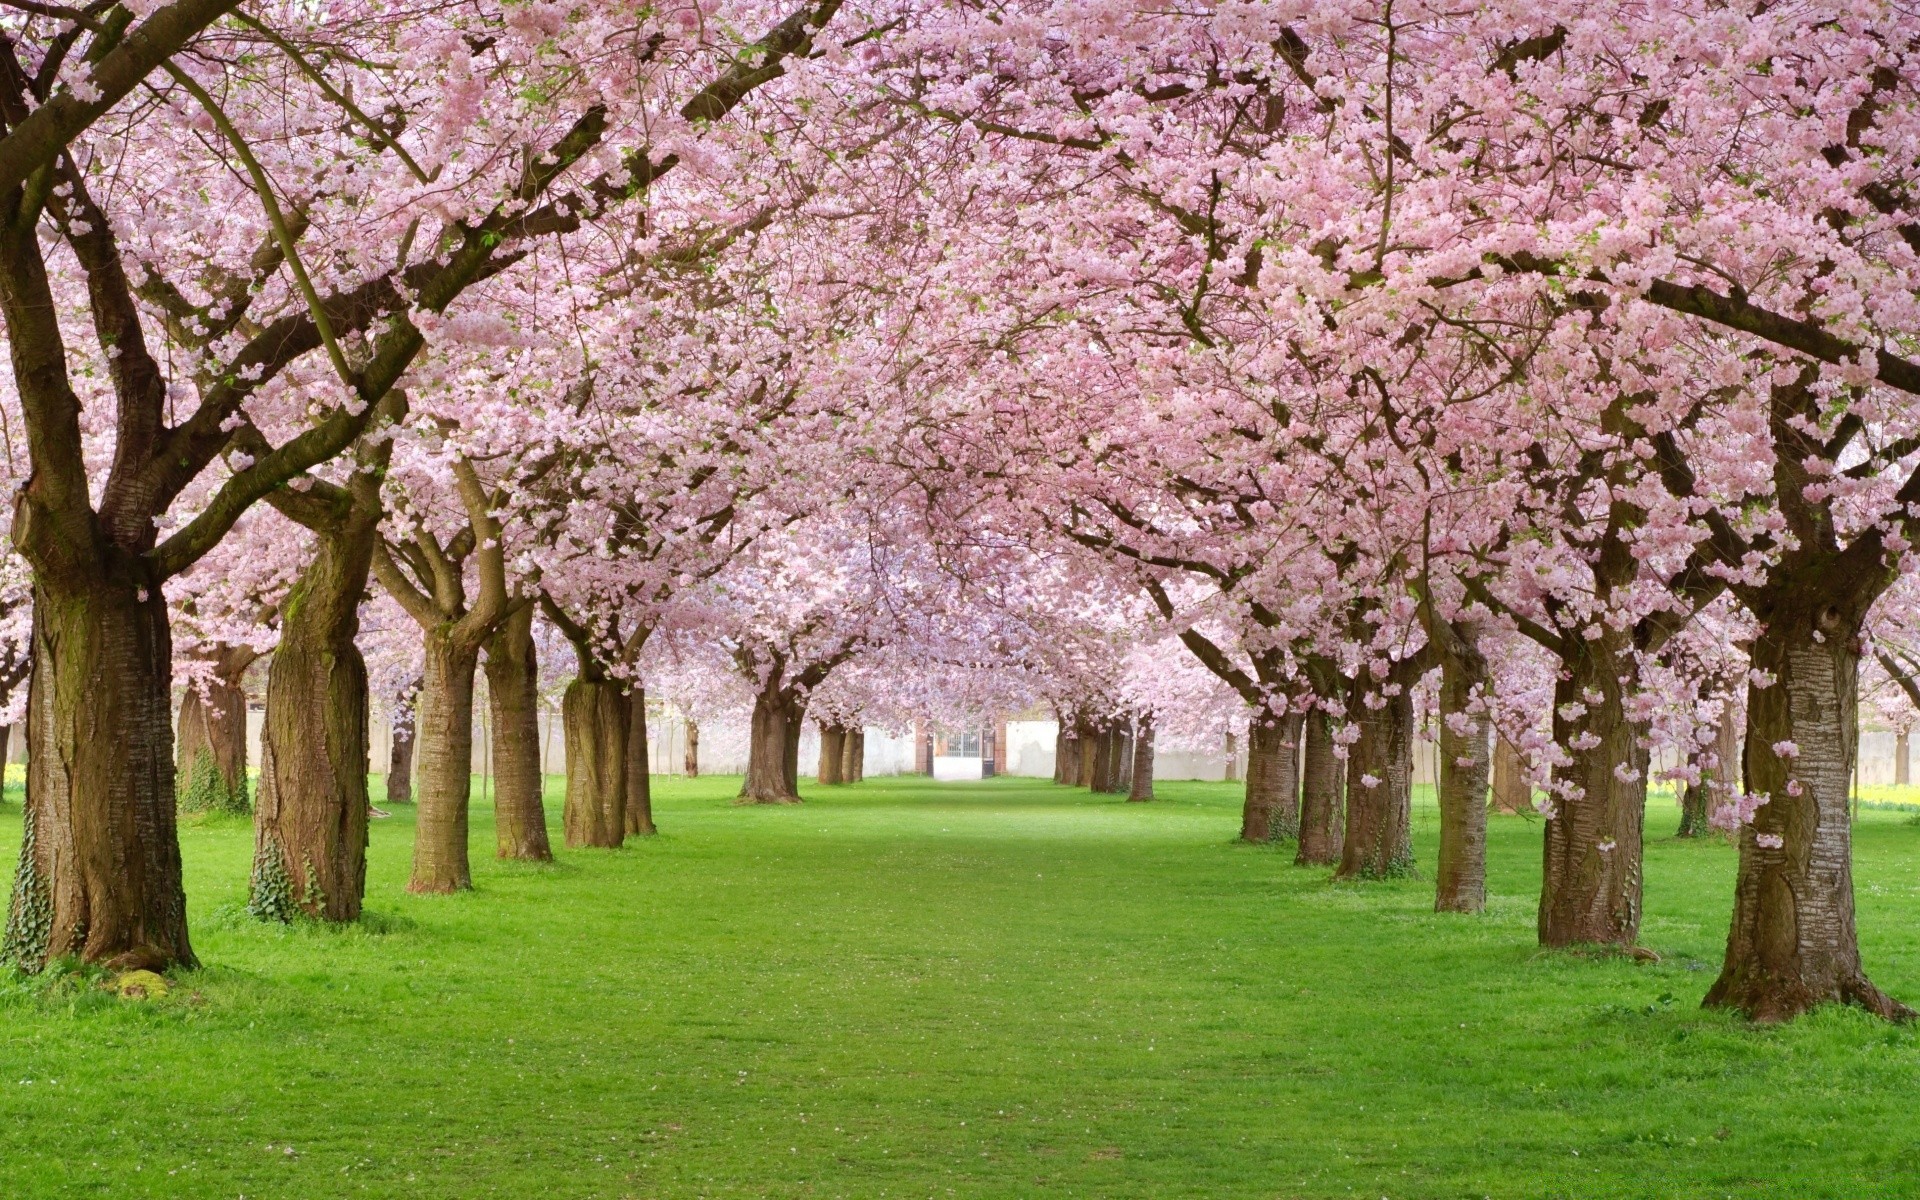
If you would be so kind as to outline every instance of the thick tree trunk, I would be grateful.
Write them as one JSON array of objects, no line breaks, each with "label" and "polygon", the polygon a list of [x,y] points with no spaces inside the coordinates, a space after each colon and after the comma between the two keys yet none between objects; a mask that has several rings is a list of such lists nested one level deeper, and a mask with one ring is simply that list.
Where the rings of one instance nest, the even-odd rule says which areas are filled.
[{"label": "thick tree trunk", "polygon": [[1068,728],[1066,722],[1056,719],[1055,760],[1052,781],[1055,785],[1064,785],[1068,779],[1067,767],[1069,740],[1067,736]]},{"label": "thick tree trunk", "polygon": [[1785,1021],[1826,1002],[1854,1003],[1890,1020],[1912,1018],[1912,1011],[1879,991],[1865,976],[1858,949],[1851,870],[1849,792],[1857,749],[1859,628],[1829,616],[1823,623],[1810,601],[1767,614],[1751,652],[1753,668],[1773,675],[1773,686],[1749,689],[1744,773],[1747,790],[1770,797],[1741,832],[1734,912],[1723,971],[1705,998],[1707,1006],[1736,1008],[1758,1021]]},{"label": "thick tree trunk", "polygon": [[210,681],[186,688],[180,707],[176,761],[179,811],[185,812],[218,811],[232,813],[250,812],[247,775],[246,696],[241,680],[254,655],[224,651],[225,662],[218,663]]},{"label": "thick tree trunk", "polygon": [[1056,782],[1064,786],[1078,786],[1081,778],[1081,741],[1072,728],[1064,729],[1059,740],[1060,749],[1056,758]]},{"label": "thick tree trunk", "polygon": [[628,691],[628,726],[625,831],[629,836],[651,836],[657,833],[651,806],[651,771],[646,720],[646,696],[643,686],[636,685]]},{"label": "thick tree trunk", "polygon": [[1457,646],[1443,656],[1440,698],[1438,805],[1440,820],[1440,842],[1436,865],[1436,911],[1481,912],[1485,906],[1486,847],[1491,724],[1485,711],[1468,712],[1476,687],[1483,688],[1488,682],[1486,662],[1475,647]]},{"label": "thick tree trunk", "polygon": [[1092,742],[1092,761],[1089,765],[1089,789],[1096,793],[1109,793],[1116,790],[1113,776],[1116,730],[1111,723],[1102,723]]},{"label": "thick tree trunk", "polygon": [[1543,883],[1538,916],[1539,941],[1546,947],[1588,943],[1632,946],[1637,938],[1642,898],[1642,842],[1649,756],[1623,708],[1624,692],[1632,685],[1633,668],[1626,636],[1607,629],[1599,639],[1574,641],[1575,656],[1565,663],[1555,691],[1554,736],[1570,758],[1555,769],[1550,818],[1545,822]]},{"label": "thick tree trunk", "polygon": [[1492,792],[1489,805],[1495,811],[1519,814],[1533,814],[1532,787],[1527,775],[1526,763],[1519,750],[1503,735],[1496,732],[1492,772]]},{"label": "thick tree trunk", "polygon": [[629,723],[628,698],[623,687],[611,681],[576,678],[563,693],[562,714],[566,747],[567,781],[563,815],[563,837],[568,848],[618,848],[623,844],[626,824]]},{"label": "thick tree trunk", "polygon": [[446,635],[444,626],[426,632],[422,686],[417,706],[418,808],[412,875],[407,890],[417,893],[447,893],[471,888],[468,843],[475,675],[478,664],[478,647],[462,645]]},{"label": "thick tree trunk", "polygon": [[496,857],[528,861],[552,861],[552,853],[545,823],[543,800],[544,782],[539,745],[537,660],[532,633],[533,605],[522,604],[497,626],[486,642],[486,672],[493,733],[491,757],[495,780]]},{"label": "thick tree trunk", "polygon": [[36,972],[51,958],[72,955],[118,968],[161,968],[196,965],[188,935],[177,830],[171,703],[171,647],[167,608],[159,581],[141,559],[110,552],[114,561],[92,576],[56,589],[43,579],[36,587],[32,632],[34,663],[28,698],[28,769],[22,845],[0,957]]},{"label": "thick tree trunk", "polygon": [[819,727],[820,746],[817,781],[824,785],[837,785],[845,782],[845,759],[847,735],[845,727],[835,723],[820,722]]},{"label": "thick tree trunk", "polygon": [[699,732],[697,722],[688,719],[685,727],[686,744],[684,766],[684,773],[687,778],[697,778],[699,774],[698,743]]},{"label": "thick tree trunk", "polygon": [[358,920],[364,898],[368,839],[369,696],[366,666],[355,642],[379,513],[377,509],[320,536],[318,550],[282,605],[281,638],[269,668],[249,910],[262,919],[289,920],[298,912],[337,923]]},{"label": "thick tree trunk", "polygon": [[1695,838],[1708,835],[1712,804],[1712,792],[1708,783],[1704,781],[1684,784],[1681,793],[1681,818],[1676,837],[1681,838]]},{"label": "thick tree trunk", "polygon": [[855,724],[846,728],[843,743],[843,752],[841,772],[842,781],[848,783],[860,782],[864,776],[864,726]]},{"label": "thick tree trunk", "polygon": [[1135,802],[1146,802],[1154,799],[1154,767],[1155,739],[1153,718],[1149,714],[1139,720],[1133,746],[1130,786],[1128,800]]},{"label": "thick tree trunk", "polygon": [[[1908,786],[1910,782],[1910,738],[1909,731],[1903,729],[1896,732],[1894,759],[1894,785],[1899,786]],[[0,751],[4,751],[4,742],[0,742]]]},{"label": "thick tree trunk", "polygon": [[768,689],[757,695],[751,721],[748,770],[737,802],[751,804],[794,804],[802,802],[797,790],[797,747],[805,708],[781,689]]},{"label": "thick tree trunk", "polygon": [[1396,662],[1386,682],[1400,685],[1396,695],[1376,697],[1383,702],[1377,709],[1366,704],[1366,686],[1355,683],[1348,718],[1358,724],[1361,736],[1351,746],[1347,766],[1347,822],[1337,879],[1378,879],[1410,873],[1413,867],[1410,824],[1414,715],[1410,684],[1418,678],[1418,664],[1411,661]]},{"label": "thick tree trunk", "polygon": [[1292,716],[1277,719],[1260,712],[1250,722],[1241,839],[1258,844],[1300,837],[1299,760],[1296,750],[1298,719]]},{"label": "thick tree trunk", "polygon": [[386,802],[395,804],[404,803],[410,804],[413,800],[412,777],[414,754],[414,717],[410,715],[403,721],[395,718],[390,724],[390,751],[388,771],[386,777]]},{"label": "thick tree trunk", "polygon": [[1344,772],[1335,752],[1329,713],[1317,707],[1304,714],[1301,757],[1302,791],[1299,840],[1295,863],[1304,866],[1336,864],[1340,861],[1343,841],[1345,808],[1343,796]]}]

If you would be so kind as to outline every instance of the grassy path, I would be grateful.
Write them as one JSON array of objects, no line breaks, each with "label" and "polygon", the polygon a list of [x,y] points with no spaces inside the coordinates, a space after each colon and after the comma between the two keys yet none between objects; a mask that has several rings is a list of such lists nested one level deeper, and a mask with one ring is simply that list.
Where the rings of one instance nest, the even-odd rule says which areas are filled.
[{"label": "grassy path", "polygon": [[[735,809],[726,800],[737,780],[657,780],[662,837],[620,852],[567,852],[549,869],[494,862],[490,813],[475,814],[476,893],[454,898],[405,897],[408,811],[375,827],[367,929],[264,928],[238,915],[252,842],[244,822],[196,824],[183,833],[197,950],[208,965],[162,1003],[128,1003],[89,989],[58,996],[0,982],[0,1197],[630,1197],[1902,1197],[1920,1194],[1920,1035],[1840,1011],[1764,1032],[1697,1010],[1724,939],[1734,855],[1727,846],[1674,843],[1668,803],[1651,813],[1645,941],[1666,957],[1658,966],[1538,955],[1531,944],[1539,828],[1513,817],[1494,820],[1491,911],[1481,919],[1432,915],[1427,882],[1335,888],[1279,851],[1231,845],[1237,801],[1229,785],[1164,784],[1165,803],[1133,806],[1022,780],[957,786],[875,779],[790,809]],[[1859,836],[1860,909],[1870,972],[1896,996],[1920,1001],[1920,829],[1898,814],[1868,813]],[[17,801],[0,814],[0,871],[9,879],[20,832]],[[1418,813],[1420,861],[1433,861],[1433,814]]]}]

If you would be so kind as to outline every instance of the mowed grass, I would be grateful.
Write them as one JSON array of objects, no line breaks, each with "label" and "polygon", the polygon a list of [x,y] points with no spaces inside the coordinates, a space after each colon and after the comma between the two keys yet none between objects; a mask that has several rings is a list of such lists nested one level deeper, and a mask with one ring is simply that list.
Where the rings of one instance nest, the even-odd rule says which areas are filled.
[{"label": "mowed grass", "polygon": [[[1727,844],[1674,842],[1671,802],[1652,806],[1645,937],[1661,964],[1539,953],[1532,942],[1539,824],[1514,817],[1493,820],[1490,911],[1482,917],[1436,916],[1425,880],[1336,887],[1280,850],[1234,845],[1238,795],[1231,784],[1162,784],[1162,802],[1141,806],[1022,779],[961,786],[886,779],[808,792],[801,808],[740,809],[729,803],[737,779],[656,780],[661,836],[619,852],[564,852],[551,868],[496,863],[487,808],[474,814],[475,892],[445,899],[405,896],[411,810],[374,827],[366,928],[263,927],[239,915],[252,846],[247,825],[227,818],[183,830],[196,947],[205,964],[159,1003],[0,984],[0,1197],[637,1197],[1905,1197],[1920,1194],[1920,1036],[1841,1009],[1768,1030],[1697,1008],[1722,951],[1735,856]],[[1867,812],[1858,837],[1859,920],[1870,972],[1896,995],[1920,999],[1920,830],[1901,813]],[[17,792],[0,821],[0,868],[10,878],[19,829]],[[1419,861],[1431,871],[1435,816],[1416,814]]]}]

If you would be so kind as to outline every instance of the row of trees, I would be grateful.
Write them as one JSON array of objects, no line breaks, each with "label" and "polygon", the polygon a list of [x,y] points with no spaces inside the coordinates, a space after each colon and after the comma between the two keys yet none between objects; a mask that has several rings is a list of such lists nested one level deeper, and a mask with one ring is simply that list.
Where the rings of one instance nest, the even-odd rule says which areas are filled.
[{"label": "row of trees", "polygon": [[569,839],[598,846],[647,829],[643,681],[740,679],[754,699],[747,800],[794,800],[798,730],[1045,701],[1085,732],[1071,751],[1109,787],[1133,759],[1110,728],[1231,725],[1249,746],[1247,835],[1298,837],[1300,859],[1357,880],[1407,870],[1411,734],[1425,707],[1442,738],[1440,907],[1477,908],[1494,729],[1544,795],[1543,944],[1637,944],[1643,819],[1655,752],[1741,845],[1731,938],[1710,1001],[1776,1020],[1833,1000],[1907,1016],[1864,976],[1853,923],[1847,800],[1863,657],[1901,679],[1920,477],[1915,32],[1898,6],[1550,6],[1390,4],[1180,10],[1048,0],[792,5],[284,6],[183,1],[9,8],[0,114],[0,291],[12,368],[6,416],[27,643],[28,821],[6,952],[29,966],[63,953],[130,965],[191,963],[175,826],[174,675],[195,681],[190,760],[234,786],[219,728],[235,673],[270,646],[255,876],[308,912],[351,920],[364,885],[368,695],[416,688],[417,891],[463,889],[475,674],[485,661],[499,742],[501,853],[547,854],[530,730],[542,640],[568,653]]}]

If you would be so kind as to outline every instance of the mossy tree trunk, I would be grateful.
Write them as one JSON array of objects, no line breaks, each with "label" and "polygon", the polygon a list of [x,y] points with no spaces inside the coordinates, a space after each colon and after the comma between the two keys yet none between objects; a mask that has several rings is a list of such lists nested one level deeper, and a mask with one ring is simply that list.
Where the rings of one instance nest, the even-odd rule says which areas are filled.
[{"label": "mossy tree trunk", "polygon": [[1331,716],[1317,705],[1303,714],[1302,753],[1302,789],[1300,830],[1296,864],[1304,866],[1336,865],[1341,857],[1345,825],[1344,772],[1335,751]]},{"label": "mossy tree trunk", "polygon": [[1291,715],[1276,717],[1263,710],[1254,713],[1249,723],[1248,756],[1244,792],[1241,835],[1242,841],[1261,843],[1294,839],[1300,835],[1300,783],[1297,738],[1298,719]]},{"label": "mossy tree trunk", "polygon": [[538,713],[538,665],[532,631],[535,606],[523,602],[515,606],[487,638],[485,663],[492,730],[491,760],[495,781],[496,856],[502,859],[551,862],[552,853],[545,821]]},{"label": "mossy tree trunk", "polygon": [[1347,813],[1345,835],[1336,879],[1377,879],[1409,873],[1413,867],[1410,823],[1414,718],[1411,687],[1420,674],[1418,661],[1406,658],[1392,664],[1383,687],[1372,688],[1357,680],[1352,686],[1348,709],[1349,720],[1359,727],[1359,737],[1350,748],[1346,774]]},{"label": "mossy tree trunk", "polygon": [[118,968],[193,966],[176,829],[171,699],[171,641],[161,580],[144,557],[107,550],[89,576],[36,583],[33,623],[33,668],[28,697],[28,768],[22,848],[0,957],[36,971],[50,958],[72,955]]},{"label": "mossy tree trunk", "polygon": [[243,814],[251,810],[247,772],[247,699],[243,681],[246,670],[260,657],[252,648],[228,646],[216,650],[210,659],[210,678],[196,681],[185,689],[179,711],[176,754],[176,779],[179,787],[178,806],[182,812],[216,811]]}]

